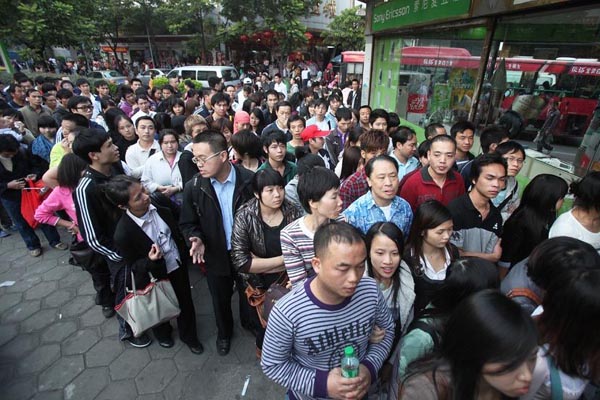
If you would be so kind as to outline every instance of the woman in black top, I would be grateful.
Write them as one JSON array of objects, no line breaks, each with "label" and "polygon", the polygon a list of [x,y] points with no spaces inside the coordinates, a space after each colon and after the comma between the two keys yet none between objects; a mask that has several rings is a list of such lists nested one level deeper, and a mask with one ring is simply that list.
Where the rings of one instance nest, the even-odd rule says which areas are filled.
[{"label": "woman in black top", "polygon": [[563,200],[568,191],[567,183],[562,178],[547,174],[542,174],[537,176],[526,186],[519,206],[504,224],[502,235],[502,254],[499,265],[505,268],[509,268],[528,257],[534,248],[548,237],[549,230],[557,216],[557,211],[562,205]]},{"label": "woman in black top", "polygon": [[[280,232],[287,225],[302,216],[302,211],[296,206],[285,200],[284,181],[281,175],[272,169],[258,171],[253,177],[252,184],[255,198],[250,200],[237,211],[235,218],[231,241],[231,254],[232,264],[242,276],[245,282],[257,288],[267,289],[285,273],[285,269],[280,240]],[[264,331],[261,325],[257,314],[246,302],[249,312],[249,319],[252,325],[248,328],[257,332],[257,346],[261,348]],[[281,280],[287,281],[287,278]]]},{"label": "woman in black top", "polygon": [[457,248],[448,241],[453,231],[453,221],[449,210],[441,203],[435,200],[430,200],[420,205],[415,213],[405,252],[404,259],[411,269],[414,278],[416,299],[414,304],[415,316],[419,316],[421,312],[429,303],[442,285],[445,278],[447,268],[459,255]]}]

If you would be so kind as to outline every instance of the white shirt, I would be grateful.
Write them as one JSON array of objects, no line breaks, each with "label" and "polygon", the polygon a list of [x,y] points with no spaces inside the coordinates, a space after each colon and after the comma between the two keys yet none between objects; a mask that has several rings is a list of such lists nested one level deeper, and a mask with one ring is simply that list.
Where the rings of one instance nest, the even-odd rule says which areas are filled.
[{"label": "white shirt", "polygon": [[152,146],[148,149],[143,149],[139,144],[139,139],[138,142],[129,147],[126,152],[126,162],[132,171],[131,177],[140,178],[142,174],[145,162],[146,162],[150,155],[150,152],[155,153],[161,151],[160,146],[157,140],[154,140]]},{"label": "white shirt", "polygon": [[169,227],[159,215],[156,209],[153,205],[150,205],[148,212],[141,217],[137,217],[127,210],[126,213],[160,249],[166,264],[167,273],[170,273],[179,268],[178,260],[180,260],[180,256],[175,241],[174,241]]},{"label": "white shirt", "polygon": [[135,126],[137,119],[138,119],[143,116],[148,116],[152,118],[156,115],[156,112],[152,111],[149,111],[149,113],[145,113],[140,110],[141,111],[136,112],[131,118],[134,125]]},{"label": "white shirt", "polygon": [[158,188],[158,186],[175,186],[182,190],[183,186],[181,174],[178,166],[178,162],[182,153],[178,150],[173,165],[171,166],[164,156],[163,152],[161,151],[149,157],[144,165],[141,180],[144,187],[151,193],[155,192]]},{"label": "white shirt", "polygon": [[274,90],[280,93],[284,94],[284,100],[287,100],[287,87],[283,81],[278,84],[274,84]]},{"label": "white shirt", "polygon": [[562,214],[556,219],[549,232],[549,238],[560,236],[565,236],[577,239],[590,244],[600,253],[600,233],[594,233],[585,228],[573,215],[571,210]]},{"label": "white shirt", "polygon": [[424,265],[424,272],[427,277],[432,280],[443,281],[446,277],[447,269],[451,262],[450,255],[447,249],[445,249],[445,256],[446,260],[444,266],[440,271],[436,271],[432,266],[429,261],[426,257],[421,257],[421,261]]}]

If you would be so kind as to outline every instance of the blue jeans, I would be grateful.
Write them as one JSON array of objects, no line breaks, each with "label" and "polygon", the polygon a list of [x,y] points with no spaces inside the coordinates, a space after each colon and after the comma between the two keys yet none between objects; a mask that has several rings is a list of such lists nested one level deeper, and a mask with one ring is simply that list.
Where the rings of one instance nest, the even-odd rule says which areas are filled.
[{"label": "blue jeans", "polygon": [[[41,248],[41,244],[39,239],[35,232],[24,219],[21,213],[21,205],[19,200],[13,200],[4,198],[0,198],[0,201],[19,232],[29,250]],[[57,229],[53,226],[45,224],[38,225],[51,246],[54,246],[61,242]]]}]

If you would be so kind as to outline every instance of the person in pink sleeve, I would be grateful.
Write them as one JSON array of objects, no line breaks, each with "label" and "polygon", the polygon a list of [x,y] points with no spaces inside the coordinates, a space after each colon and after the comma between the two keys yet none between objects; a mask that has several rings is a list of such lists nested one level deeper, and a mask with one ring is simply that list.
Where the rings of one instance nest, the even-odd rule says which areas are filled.
[{"label": "person in pink sleeve", "polygon": [[[67,228],[68,231],[77,236],[77,241],[80,242],[84,240],[79,232],[76,213],[72,195],[73,191],[76,187],[83,171],[87,165],[81,158],[76,155],[71,153],[64,156],[59,165],[57,175],[58,184],[38,208],[35,213],[35,218],[38,222],[54,226],[61,226]],[[70,220],[59,217],[56,213],[61,210],[65,211]]]}]

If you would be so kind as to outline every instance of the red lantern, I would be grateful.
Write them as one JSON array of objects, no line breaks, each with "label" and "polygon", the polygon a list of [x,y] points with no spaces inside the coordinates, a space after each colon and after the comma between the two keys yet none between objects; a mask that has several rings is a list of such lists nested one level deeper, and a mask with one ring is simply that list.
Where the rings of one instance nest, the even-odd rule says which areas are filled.
[{"label": "red lantern", "polygon": [[266,30],[262,35],[265,39],[269,40],[274,37],[274,33],[270,30]]},{"label": "red lantern", "polygon": [[307,40],[307,41],[311,41],[313,37],[313,35],[309,32],[305,32],[304,35]]},{"label": "red lantern", "polygon": [[239,37],[239,38],[241,42],[245,44],[249,39],[250,38],[246,35],[244,34]]},{"label": "red lantern", "polygon": [[251,37],[253,41],[258,42],[261,40],[261,34],[259,33],[253,33]]}]

